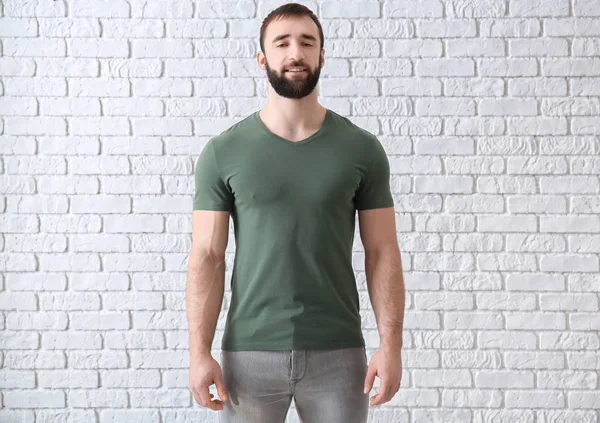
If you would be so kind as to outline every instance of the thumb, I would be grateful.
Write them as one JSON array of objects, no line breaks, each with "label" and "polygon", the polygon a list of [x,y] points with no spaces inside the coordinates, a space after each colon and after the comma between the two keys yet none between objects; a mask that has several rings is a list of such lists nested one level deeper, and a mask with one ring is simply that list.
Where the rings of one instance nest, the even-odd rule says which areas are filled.
[{"label": "thumb", "polygon": [[224,382],[223,377],[221,372],[218,372],[215,381],[216,388],[220,398],[222,401],[226,401],[228,399],[227,390]]},{"label": "thumb", "polygon": [[364,386],[364,392],[365,394],[369,392],[371,390],[374,383],[375,378],[376,374],[376,369],[375,371],[374,366],[369,366],[368,368]]}]

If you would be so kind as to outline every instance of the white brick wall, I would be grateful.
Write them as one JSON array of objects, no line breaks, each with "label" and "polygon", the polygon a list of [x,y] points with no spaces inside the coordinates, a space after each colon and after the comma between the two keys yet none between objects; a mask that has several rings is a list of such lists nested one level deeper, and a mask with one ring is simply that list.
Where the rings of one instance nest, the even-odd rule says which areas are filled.
[{"label": "white brick wall", "polygon": [[[329,1],[303,2],[319,15],[325,32],[326,61],[320,84],[320,102],[377,135],[389,154],[407,293],[402,387],[391,402],[370,409],[370,422],[599,422],[600,418],[600,304],[600,0],[492,1],[458,0]],[[281,1],[119,0],[0,0],[0,422],[216,422],[218,415],[195,404],[188,387],[188,346],[185,306],[186,265],[190,245],[193,166],[207,140],[264,105],[268,80],[255,62],[260,22]],[[362,247],[357,231],[354,257],[369,357],[378,346],[378,333],[366,289]],[[213,351],[217,358],[231,292],[227,290]],[[231,236],[226,279],[230,279],[235,247]],[[293,405],[287,423],[299,421]]]}]

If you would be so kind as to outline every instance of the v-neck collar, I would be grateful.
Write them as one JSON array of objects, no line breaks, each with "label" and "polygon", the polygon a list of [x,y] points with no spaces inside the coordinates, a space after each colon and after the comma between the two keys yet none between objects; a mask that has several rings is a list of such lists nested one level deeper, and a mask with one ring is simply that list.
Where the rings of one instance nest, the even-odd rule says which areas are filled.
[{"label": "v-neck collar", "polygon": [[308,137],[299,141],[291,141],[276,134],[271,131],[264,123],[260,117],[258,110],[253,115],[253,117],[259,127],[265,132],[272,137],[276,139],[292,146],[296,145],[300,145],[308,143],[318,137],[324,130],[324,129],[328,124],[331,117],[331,111],[327,108],[325,108],[326,112],[325,117],[321,126],[317,131]]}]

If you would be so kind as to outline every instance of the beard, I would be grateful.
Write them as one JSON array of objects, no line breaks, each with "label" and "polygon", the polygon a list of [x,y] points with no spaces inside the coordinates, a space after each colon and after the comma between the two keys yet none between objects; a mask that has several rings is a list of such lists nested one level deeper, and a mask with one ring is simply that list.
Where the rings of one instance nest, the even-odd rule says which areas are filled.
[{"label": "beard", "polygon": [[283,69],[280,74],[270,67],[265,59],[266,71],[268,79],[273,88],[280,96],[288,98],[299,99],[309,95],[315,88],[318,82],[320,74],[320,67],[318,67],[313,70],[307,68],[306,75],[303,77],[288,77]]}]

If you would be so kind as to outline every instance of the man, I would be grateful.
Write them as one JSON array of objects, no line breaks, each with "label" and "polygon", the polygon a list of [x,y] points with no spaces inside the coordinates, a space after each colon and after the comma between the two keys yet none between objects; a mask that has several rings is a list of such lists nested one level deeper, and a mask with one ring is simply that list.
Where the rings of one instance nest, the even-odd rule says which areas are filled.
[{"label": "man", "polygon": [[[266,17],[261,28],[258,62],[270,81],[267,105],[209,140],[196,162],[192,243],[186,299],[190,339],[190,386],[195,399],[201,406],[220,411],[221,422],[269,423],[284,422],[293,397],[302,423],[342,423],[367,422],[370,391],[376,375],[380,378],[380,392],[371,399],[371,406],[389,401],[400,387],[404,289],[395,225],[394,205],[389,184],[389,164],[383,147],[375,136],[317,102],[316,87],[324,60],[322,27],[314,14],[304,6],[292,2],[276,9]],[[351,259],[356,211],[359,215],[360,234],[364,247],[368,291],[376,317],[381,344],[368,365],[359,312],[359,301]],[[236,251],[231,282],[231,302],[221,346],[221,366],[211,355],[211,347],[224,293],[225,256],[230,215],[234,223]],[[215,383],[220,400],[213,399],[208,387]]]}]

